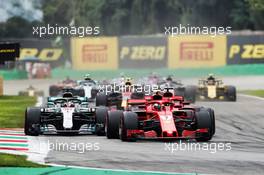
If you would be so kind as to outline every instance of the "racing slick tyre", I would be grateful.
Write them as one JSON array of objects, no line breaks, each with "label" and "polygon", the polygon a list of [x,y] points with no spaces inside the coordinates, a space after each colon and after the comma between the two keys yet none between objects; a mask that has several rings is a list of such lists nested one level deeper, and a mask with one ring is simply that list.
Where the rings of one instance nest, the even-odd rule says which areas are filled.
[{"label": "racing slick tyre", "polygon": [[236,88],[233,86],[227,86],[227,99],[230,101],[236,101]]},{"label": "racing slick tyre", "polygon": [[191,103],[195,103],[196,97],[196,88],[197,90],[196,86],[186,86],[185,90],[184,95],[185,100],[191,102]]},{"label": "racing slick tyre", "polygon": [[52,96],[57,96],[59,93],[59,89],[55,86],[50,86],[49,89],[49,95]]},{"label": "racing slick tyre", "polygon": [[119,130],[120,120],[123,115],[123,111],[118,110],[116,111],[112,111],[108,112],[108,114],[106,118],[105,132],[108,139],[118,139],[119,137]]},{"label": "racing slick tyre", "polygon": [[94,87],[91,91],[91,99],[95,99],[98,92],[98,89],[94,89]]},{"label": "racing slick tyre", "polygon": [[108,108],[104,107],[100,107],[96,110],[95,117],[96,124],[95,129],[95,134],[99,136],[104,136],[105,134],[105,125],[106,119],[108,112]]},{"label": "racing slick tyre", "polygon": [[214,110],[210,108],[207,108],[208,113],[209,112],[212,124],[211,135],[213,136],[215,133],[215,117]]},{"label": "racing slick tyre", "polygon": [[107,96],[108,95],[104,94],[100,93],[102,94],[97,94],[96,99],[96,106],[107,106]]},{"label": "racing slick tyre", "polygon": [[131,94],[131,99],[144,99],[145,95],[145,93],[141,92],[135,92]]},{"label": "racing slick tyre", "polygon": [[176,96],[184,96],[184,89],[182,88],[175,88],[174,93]]},{"label": "racing slick tyre", "polygon": [[211,140],[212,136],[211,131],[213,130],[212,126],[212,122],[211,120],[210,113],[206,110],[202,109],[198,112],[196,112],[196,119],[197,129],[201,129],[206,128],[210,131],[207,133],[199,133],[198,137],[195,139],[198,141],[207,141]]},{"label": "racing slick tyre", "polygon": [[24,132],[26,135],[37,136],[40,134],[40,119],[41,113],[40,108],[36,107],[30,107],[32,108],[27,108],[25,112],[25,117]]},{"label": "racing slick tyre", "polygon": [[125,112],[123,116],[121,117],[120,124],[119,132],[120,138],[123,141],[136,141],[136,138],[134,137],[128,137],[127,135],[127,131],[130,130],[137,130],[138,128],[138,117],[136,113],[132,112]]},{"label": "racing slick tyre", "polygon": [[85,93],[84,89],[76,89],[74,95],[82,97],[85,97]]}]

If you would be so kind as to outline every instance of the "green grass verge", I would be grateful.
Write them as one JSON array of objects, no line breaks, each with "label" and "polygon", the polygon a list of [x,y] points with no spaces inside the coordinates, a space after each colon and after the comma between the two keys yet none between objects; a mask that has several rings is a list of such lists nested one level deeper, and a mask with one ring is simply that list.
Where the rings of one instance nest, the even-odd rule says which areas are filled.
[{"label": "green grass verge", "polygon": [[0,156],[0,167],[39,167],[37,168],[42,167],[49,167],[45,165],[43,165],[37,164],[33,162],[29,161],[26,160],[26,156],[21,155],[17,155],[1,153]]},{"label": "green grass verge", "polygon": [[246,90],[240,91],[241,93],[254,96],[263,97],[264,99],[264,90],[262,89],[258,89],[260,90]]},{"label": "green grass verge", "polygon": [[203,77],[209,73],[213,73],[217,75],[218,76],[232,76],[255,75],[264,75],[264,64],[249,64],[245,65],[230,65],[221,67],[207,68],[194,68],[190,69],[190,68],[186,69],[180,68],[182,69],[169,69],[165,68],[161,69],[162,68],[156,69],[129,69],[107,70],[94,71],[84,70],[77,70],[65,69],[59,68],[52,70],[52,77],[54,78],[61,79],[67,77],[65,76],[70,76],[70,77],[79,79],[85,75],[86,73],[90,73],[93,78],[98,79],[107,79],[120,76],[120,73],[124,73],[126,76],[130,76],[136,78],[138,78],[147,75],[152,72],[155,72],[163,76],[169,75],[173,75],[176,77]]},{"label": "green grass verge", "polygon": [[0,96],[0,128],[23,128],[24,126],[24,114],[26,107],[30,106],[34,106],[36,102],[36,98],[35,97],[19,96]]},{"label": "green grass verge", "polygon": [[[26,107],[30,106],[34,106],[36,102],[36,98],[32,97],[22,96],[0,96],[0,128],[22,128],[24,125],[24,114]],[[0,167],[47,167],[44,165],[42,165],[31,162],[26,160],[26,156],[16,155],[7,154],[1,153],[0,156]]]}]

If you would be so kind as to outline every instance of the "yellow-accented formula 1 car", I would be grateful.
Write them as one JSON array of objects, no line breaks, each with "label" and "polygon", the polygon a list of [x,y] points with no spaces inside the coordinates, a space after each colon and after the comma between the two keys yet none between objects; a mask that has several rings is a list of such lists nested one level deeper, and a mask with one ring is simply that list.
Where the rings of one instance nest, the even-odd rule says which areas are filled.
[{"label": "yellow-accented formula 1 car", "polygon": [[198,86],[196,94],[197,94],[196,97],[197,100],[215,100],[232,101],[236,101],[236,87],[228,85],[224,85],[223,81],[221,79],[217,79],[213,74],[209,74],[209,76],[205,79],[203,79],[199,80]]}]

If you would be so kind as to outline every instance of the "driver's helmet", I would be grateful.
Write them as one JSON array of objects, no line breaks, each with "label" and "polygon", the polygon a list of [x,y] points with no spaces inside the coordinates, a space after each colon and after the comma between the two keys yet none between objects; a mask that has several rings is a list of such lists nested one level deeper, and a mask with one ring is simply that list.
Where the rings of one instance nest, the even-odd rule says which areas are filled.
[{"label": "driver's helmet", "polygon": [[168,81],[172,81],[173,80],[171,75],[170,75],[165,79]]},{"label": "driver's helmet", "polygon": [[159,103],[155,103],[153,106],[154,109],[158,111],[162,110],[161,109],[161,105]]},{"label": "driver's helmet", "polygon": [[90,80],[91,80],[90,74],[85,74],[84,79],[85,80],[89,81]]},{"label": "driver's helmet", "polygon": [[214,74],[209,74],[208,79],[207,77],[208,80],[213,79],[214,80],[215,79]]},{"label": "driver's helmet", "polygon": [[128,77],[125,79],[125,85],[127,85],[131,86],[132,84],[132,78]]},{"label": "driver's helmet", "polygon": [[207,78],[209,86],[210,85],[214,85],[215,83],[215,78],[213,74],[209,74],[208,78]]}]

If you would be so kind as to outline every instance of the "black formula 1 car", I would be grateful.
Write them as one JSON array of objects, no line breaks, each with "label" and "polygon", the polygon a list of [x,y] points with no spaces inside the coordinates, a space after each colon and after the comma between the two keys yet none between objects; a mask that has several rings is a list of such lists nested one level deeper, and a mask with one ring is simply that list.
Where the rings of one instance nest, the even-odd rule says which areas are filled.
[{"label": "black formula 1 car", "polygon": [[51,85],[49,88],[49,96],[61,96],[62,93],[63,95],[63,90],[66,89],[71,89],[71,93],[75,96],[79,96],[84,97],[85,95],[85,91],[82,87],[77,84],[77,81],[73,80],[68,77],[65,80],[61,81],[56,84]]},{"label": "black formula 1 car", "polygon": [[35,136],[42,134],[51,133],[94,133],[98,135],[104,135],[104,130],[100,129],[100,126],[96,124],[102,122],[97,120],[97,116],[101,114],[96,113],[96,108],[90,107],[88,102],[88,98],[84,97],[75,97],[69,92],[65,92],[62,97],[48,97],[47,104],[43,107],[28,107],[25,112],[25,120],[24,131],[26,135],[30,135]]},{"label": "black formula 1 car", "polygon": [[118,109],[122,109],[125,105],[126,106],[127,99],[144,99],[145,95],[146,94],[142,91],[143,92],[137,92],[133,89],[136,89],[138,85],[139,84],[136,85],[132,84],[131,79],[127,77],[123,83],[113,84],[106,87],[102,90],[103,92],[98,93],[96,97],[96,106],[101,106],[114,107]]},{"label": "black formula 1 car", "polygon": [[182,81],[179,81],[173,80],[172,76],[168,76],[165,80],[160,80],[158,83],[160,89],[169,88],[173,88],[174,94],[178,96],[182,96],[184,97],[186,101],[188,101],[192,103],[194,103],[196,99],[196,87],[191,85],[185,85],[180,82]]}]

